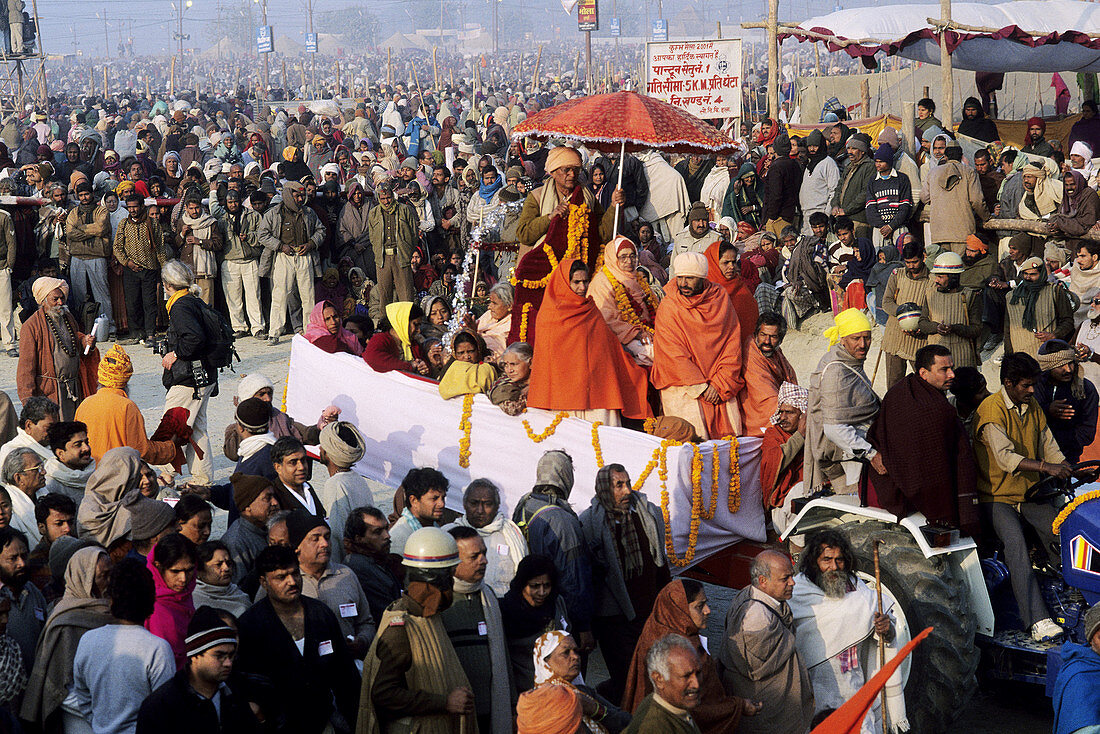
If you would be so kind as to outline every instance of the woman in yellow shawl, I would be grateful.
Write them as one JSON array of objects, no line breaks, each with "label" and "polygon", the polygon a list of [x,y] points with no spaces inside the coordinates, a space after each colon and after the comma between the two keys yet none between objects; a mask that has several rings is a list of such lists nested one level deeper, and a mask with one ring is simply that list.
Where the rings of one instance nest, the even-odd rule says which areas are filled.
[{"label": "woman in yellow shawl", "polygon": [[369,340],[363,353],[364,361],[377,372],[385,372],[397,370],[425,375],[429,374],[429,367],[424,359],[415,337],[424,313],[419,305],[409,302],[395,302],[386,306],[385,315],[379,324],[379,330]]},{"label": "woman in yellow shawl", "polygon": [[485,349],[478,338],[469,332],[463,331],[455,335],[452,345],[453,360],[445,369],[439,385],[440,394],[445,400],[468,394],[488,393],[497,378],[497,371],[494,365],[483,363]]}]

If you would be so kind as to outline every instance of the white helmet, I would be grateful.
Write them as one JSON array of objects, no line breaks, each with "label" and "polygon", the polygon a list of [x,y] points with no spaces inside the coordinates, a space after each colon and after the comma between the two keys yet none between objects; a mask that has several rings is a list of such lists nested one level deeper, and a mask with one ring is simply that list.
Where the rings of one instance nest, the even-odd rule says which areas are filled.
[{"label": "white helmet", "polygon": [[458,565],[459,561],[458,549],[455,539],[447,532],[437,527],[425,527],[413,532],[405,542],[402,565],[411,568],[434,569],[451,568]]}]

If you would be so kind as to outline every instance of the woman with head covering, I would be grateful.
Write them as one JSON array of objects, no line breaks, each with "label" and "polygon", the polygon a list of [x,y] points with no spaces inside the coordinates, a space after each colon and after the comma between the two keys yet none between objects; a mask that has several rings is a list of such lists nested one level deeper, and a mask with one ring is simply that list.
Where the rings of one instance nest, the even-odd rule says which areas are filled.
[{"label": "woman with head covering", "polygon": [[506,348],[500,360],[500,366],[503,373],[496,381],[488,392],[490,401],[508,415],[517,416],[526,409],[526,405],[533,352],[530,346],[524,342],[515,342]]},{"label": "woman with head covering", "polygon": [[967,136],[986,143],[991,143],[1001,138],[995,122],[985,116],[985,112],[980,101],[975,97],[968,97],[965,101],[962,108],[963,119],[957,129],[958,134]]},{"label": "woman with head covering", "polygon": [[443,370],[439,385],[439,391],[444,400],[468,394],[485,393],[491,388],[497,377],[497,369],[491,364],[484,363],[485,353],[484,343],[475,335],[468,331],[460,331],[454,338],[451,346],[452,360]]},{"label": "woman with head covering", "polygon": [[209,606],[216,609],[227,611],[237,617],[244,613],[251,605],[251,600],[245,592],[232,582],[234,563],[227,546],[221,540],[212,540],[197,546],[197,568],[196,585],[192,595],[192,600],[195,607]]},{"label": "woman with head covering", "polygon": [[539,637],[534,646],[533,655],[535,688],[530,692],[538,699],[541,690],[549,686],[560,686],[571,690],[581,699],[583,714],[582,722],[588,732],[595,734],[616,734],[628,726],[631,719],[630,715],[602,697],[594,690],[586,685],[581,674],[581,657],[574,638],[566,632],[557,630],[544,633]]},{"label": "woman with head covering", "polygon": [[422,247],[418,245],[413,251],[410,257],[410,268],[413,272],[413,284],[418,300],[427,296],[432,283],[439,277]]},{"label": "woman with head covering", "polygon": [[844,272],[841,276],[839,282],[840,287],[845,291],[845,299],[846,307],[853,307],[864,308],[866,304],[865,300],[866,280],[869,276],[872,268],[877,261],[874,248],[869,239],[853,236],[853,254],[851,259],[847,260]]},{"label": "woman with head covering", "polygon": [[[621,425],[620,412],[630,418],[650,418],[651,412],[647,399],[648,382],[645,370],[628,357],[592,299],[587,297],[588,270],[582,261],[564,258],[551,275],[537,318],[537,330],[545,329],[554,348],[535,350],[528,397],[528,406],[555,411],[568,411],[587,420],[600,420],[605,425]],[[571,355],[569,360],[559,359],[562,354]]]},{"label": "woman with head covering", "polygon": [[[130,509],[143,499],[139,489],[143,463],[138,452],[131,447],[119,447],[107,451],[98,463],[87,484],[84,496],[78,508],[77,517],[81,537],[93,540],[111,553],[128,541],[131,520]],[[125,555],[126,549],[120,552]]]},{"label": "woman with head covering", "polygon": [[731,216],[738,222],[746,222],[758,230],[762,226],[761,217],[763,210],[761,195],[762,188],[759,184],[756,170],[752,163],[745,162],[739,169],[736,180],[732,182],[727,191],[722,208],[722,216]]},{"label": "woman with head covering", "polygon": [[356,337],[343,327],[339,308],[327,301],[321,301],[314,306],[304,332],[305,337],[311,343],[329,354],[344,353],[360,356],[359,344]]},{"label": "woman with head covering", "polygon": [[188,539],[177,532],[165,537],[155,544],[147,559],[147,566],[153,577],[156,595],[153,613],[146,621],[144,626],[151,633],[165,640],[171,645],[178,669],[182,669],[187,662],[185,643],[187,626],[195,611],[192,596],[196,583],[196,572],[198,561],[196,546]]},{"label": "woman with head covering", "polygon": [[652,365],[652,343],[654,320],[663,292],[659,286],[652,287],[638,273],[638,251],[636,245],[626,237],[618,236],[604,247],[603,266],[592,278],[589,288],[589,295],[613,333],[638,364],[644,366]]},{"label": "woman with head covering", "polygon": [[489,289],[487,310],[477,319],[476,326],[478,335],[485,340],[486,346],[494,360],[499,356],[507,345],[507,338],[512,325],[512,321],[514,298],[514,288],[506,282],[499,282]]},{"label": "woman with head covering", "polygon": [[21,716],[24,720],[38,722],[48,727],[52,715],[57,711],[66,696],[73,677],[73,663],[80,638],[89,630],[101,627],[113,621],[105,594],[111,563],[106,551],[98,546],[81,548],[70,557],[64,575],[65,591],[47,619],[39,640],[34,663],[23,699]]},{"label": "woman with head covering", "polygon": [[759,314],[759,308],[745,275],[745,268],[738,263],[738,254],[736,246],[730,243],[718,241],[708,247],[705,254],[707,262],[707,280],[722,287],[732,300],[736,311],[741,335],[743,341],[752,337]]},{"label": "woman with head covering", "polygon": [[873,295],[873,307],[876,320],[879,325],[885,326],[888,319],[886,312],[882,310],[882,306],[885,288],[891,273],[903,265],[898,247],[892,244],[888,244],[878,249],[877,259],[865,281],[865,287],[869,293]]},{"label": "woman with head covering", "polygon": [[529,691],[520,695],[517,707],[517,722],[518,734],[591,734],[591,730],[583,724],[583,705],[578,693],[571,688],[560,686],[547,686],[535,691]]},{"label": "woman with head covering", "polygon": [[570,630],[565,600],[560,593],[558,570],[550,559],[541,555],[529,555],[520,561],[507,592],[500,602],[504,633],[507,641],[517,690],[522,691],[529,690],[534,684],[534,669],[532,662],[531,652],[537,639],[544,633],[553,630]]},{"label": "woman with head covering", "polygon": [[378,323],[378,332],[372,336],[362,354],[363,358],[375,371],[382,372],[397,370],[425,375],[429,374],[429,367],[425,361],[416,338],[424,313],[419,305],[408,302],[395,302],[386,306],[385,317]]},{"label": "woman with head covering", "polygon": [[654,643],[669,633],[685,636],[695,647],[701,662],[701,673],[699,677],[700,703],[691,713],[702,734],[736,734],[742,715],[754,715],[760,708],[759,704],[727,694],[722,685],[715,662],[701,642],[700,633],[705,630],[710,611],[703,585],[691,579],[672,580],[662,589],[646,622],[632,658],[622,702],[624,711],[634,712],[645,696],[652,692],[652,683],[646,671],[646,656]]}]

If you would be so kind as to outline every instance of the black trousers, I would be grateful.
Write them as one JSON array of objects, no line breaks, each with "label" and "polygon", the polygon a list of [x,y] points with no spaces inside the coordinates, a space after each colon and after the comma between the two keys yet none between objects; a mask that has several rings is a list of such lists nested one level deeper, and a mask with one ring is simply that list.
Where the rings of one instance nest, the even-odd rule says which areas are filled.
[{"label": "black trousers", "polygon": [[635,649],[645,623],[645,618],[637,618],[633,621],[628,621],[624,614],[604,617],[594,617],[592,621],[592,632],[598,643],[608,671],[610,679],[598,688],[601,695],[613,702],[621,701],[625,687],[625,683]]},{"label": "black trousers", "polygon": [[158,270],[146,269],[135,271],[127,267],[123,269],[123,281],[127,315],[131,338],[144,338],[155,333],[157,324],[157,288],[160,276]]}]

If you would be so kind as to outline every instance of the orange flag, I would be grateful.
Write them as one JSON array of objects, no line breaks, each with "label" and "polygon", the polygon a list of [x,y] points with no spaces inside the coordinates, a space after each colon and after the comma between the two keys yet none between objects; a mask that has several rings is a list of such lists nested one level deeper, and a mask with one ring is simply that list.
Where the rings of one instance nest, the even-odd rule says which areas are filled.
[{"label": "orange flag", "polygon": [[890,677],[909,653],[932,632],[933,628],[929,626],[903,647],[893,659],[889,662],[869,681],[865,683],[855,695],[834,712],[823,722],[812,730],[811,734],[859,734],[863,720],[873,704],[875,699]]}]

